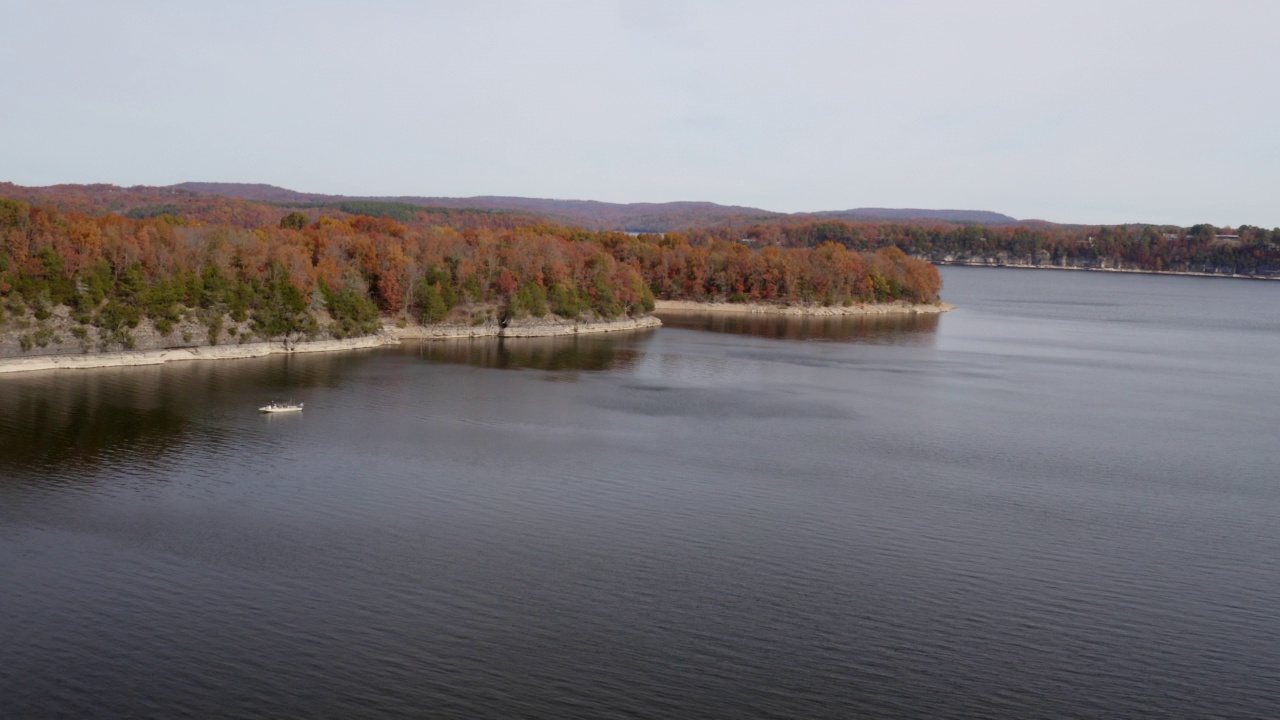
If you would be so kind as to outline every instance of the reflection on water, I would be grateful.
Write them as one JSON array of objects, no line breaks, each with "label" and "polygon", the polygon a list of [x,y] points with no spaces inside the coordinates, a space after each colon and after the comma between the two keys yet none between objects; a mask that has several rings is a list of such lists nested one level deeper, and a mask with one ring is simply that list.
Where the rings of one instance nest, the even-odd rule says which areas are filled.
[{"label": "reflection on water", "polygon": [[641,346],[653,336],[654,330],[532,338],[427,340],[407,346],[420,357],[430,361],[470,365],[493,369],[531,369],[549,371],[600,371],[629,369],[638,362],[642,354]]},{"label": "reflection on water", "polygon": [[24,373],[0,376],[0,485],[21,477],[36,479],[74,467],[83,472],[98,472],[104,464],[154,462],[189,444],[219,445],[228,441],[217,428],[230,415],[271,427],[300,422],[299,416],[258,415],[256,409],[270,400],[292,399],[322,410],[331,391],[349,383],[377,384],[380,380],[361,376],[361,369],[378,356],[404,352],[431,361],[499,369],[530,369],[556,372],[552,379],[571,379],[574,371],[625,370],[635,366],[652,334],[652,330],[598,335],[536,338],[425,341],[396,348],[267,357],[232,361],[178,363],[158,366]]},{"label": "reflection on water", "polygon": [[305,400],[309,389],[335,387],[373,356],[365,352],[260,358],[231,361],[181,363],[155,366],[19,373],[0,377],[0,481],[26,475],[37,479],[60,467],[75,467],[88,472],[114,460],[121,463],[157,460],[188,441],[218,442],[218,433],[198,432],[199,421],[224,411],[251,413],[270,399],[294,397]]},{"label": "reflection on water", "polygon": [[132,381],[127,377],[104,378],[96,373],[40,373],[35,377],[9,378],[0,386],[0,467],[8,477],[67,463],[95,465],[116,446],[127,445],[135,449],[135,454],[154,458],[180,442],[187,429],[187,419],[179,412],[188,384],[177,377],[144,372]]},{"label": "reflection on water", "polygon": [[939,314],[916,314],[805,316],[746,313],[711,313],[678,311],[670,312],[664,311],[658,314],[665,326],[685,329],[755,336],[773,339],[802,340],[849,341],[919,345],[931,343],[939,322]]}]

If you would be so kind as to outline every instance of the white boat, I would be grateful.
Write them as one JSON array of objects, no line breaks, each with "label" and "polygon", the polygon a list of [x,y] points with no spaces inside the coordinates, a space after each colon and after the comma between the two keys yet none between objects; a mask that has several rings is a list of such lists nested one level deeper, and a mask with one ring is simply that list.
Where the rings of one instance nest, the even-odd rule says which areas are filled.
[{"label": "white boat", "polygon": [[273,413],[296,412],[303,410],[304,403],[298,403],[290,402],[284,403],[273,401],[266,406],[259,408],[259,411],[263,413]]}]

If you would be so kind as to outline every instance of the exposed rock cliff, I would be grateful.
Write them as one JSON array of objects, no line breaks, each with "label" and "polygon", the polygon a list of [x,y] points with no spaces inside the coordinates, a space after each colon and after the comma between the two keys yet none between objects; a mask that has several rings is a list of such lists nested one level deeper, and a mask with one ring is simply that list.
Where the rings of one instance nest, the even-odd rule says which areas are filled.
[{"label": "exposed rock cliff", "polygon": [[[642,329],[660,326],[661,322],[653,316],[589,322],[533,318],[502,325],[495,323],[476,325],[412,325],[401,327],[387,322],[379,333],[354,338],[311,340],[299,336],[264,342],[248,341],[249,335],[237,328],[233,337],[247,339],[229,344],[210,345],[203,327],[184,328],[181,324],[168,334],[160,334],[146,319],[132,333],[133,348],[123,350],[108,345],[87,332],[72,334],[76,326],[65,315],[55,318],[51,317],[39,322],[23,319],[0,335],[0,373],[56,369],[75,369],[148,365],[187,360],[242,359],[280,353],[323,352],[369,348],[398,343],[407,339],[470,338],[498,337],[507,338],[540,337]],[[41,345],[31,340],[32,333],[40,333]]]}]

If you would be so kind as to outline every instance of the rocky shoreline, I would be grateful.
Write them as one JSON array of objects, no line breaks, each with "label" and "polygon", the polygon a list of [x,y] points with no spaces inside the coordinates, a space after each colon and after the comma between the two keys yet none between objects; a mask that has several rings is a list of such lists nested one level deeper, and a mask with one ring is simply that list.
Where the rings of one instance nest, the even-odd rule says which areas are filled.
[{"label": "rocky shoreline", "polygon": [[511,338],[544,337],[642,329],[661,326],[661,321],[652,315],[633,318],[623,318],[606,321],[582,321],[564,320],[552,317],[518,321],[505,326],[491,322],[479,325],[456,325],[452,324],[395,326],[388,326],[385,331],[395,334],[396,340],[463,338],[486,338],[490,337]]},{"label": "rocky shoreline", "polygon": [[886,314],[933,314],[947,312],[956,307],[945,303],[923,304],[902,302],[857,304],[846,306],[798,305],[779,305],[754,303],[702,302],[658,300],[654,312],[755,314],[769,314],[803,316],[881,315]]},{"label": "rocky shoreline", "polygon": [[578,322],[555,319],[537,319],[502,326],[496,323],[477,325],[399,325],[388,323],[376,334],[344,339],[313,340],[291,339],[219,345],[207,345],[107,352],[88,351],[77,354],[52,354],[0,357],[0,374],[29,371],[140,366],[192,360],[217,360],[255,358],[274,354],[324,352],[364,349],[399,344],[403,341],[457,338],[511,338],[546,337],[653,328],[662,324],[655,316],[611,320]]}]

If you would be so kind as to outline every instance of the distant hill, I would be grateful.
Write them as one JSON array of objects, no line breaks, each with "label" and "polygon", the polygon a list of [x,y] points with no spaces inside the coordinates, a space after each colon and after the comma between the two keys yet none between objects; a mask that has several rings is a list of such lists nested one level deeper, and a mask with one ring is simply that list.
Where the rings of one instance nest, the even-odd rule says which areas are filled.
[{"label": "distant hill", "polygon": [[185,182],[169,186],[170,189],[205,195],[210,195],[272,203],[310,203],[340,200],[344,197],[299,192],[267,184],[254,183]]},{"label": "distant hill", "polygon": [[939,210],[906,208],[899,209],[883,208],[857,208],[848,210],[812,212],[808,214],[819,217],[828,217],[854,221],[883,220],[933,220],[960,223],[978,223],[986,225],[999,225],[1020,223],[1018,219],[999,213],[987,211],[943,209]]},{"label": "distant hill", "polygon": [[[188,182],[164,187],[96,185],[62,185],[38,188],[0,182],[0,195],[31,201],[53,201],[65,210],[88,212],[108,211],[144,218],[161,214],[184,214],[197,219],[251,227],[278,221],[279,216],[293,209],[323,209],[355,214],[383,215],[404,220],[423,210],[445,222],[521,225],[545,221],[597,230],[662,233],[712,227],[744,227],[762,224],[793,224],[828,219],[857,222],[916,221],[1045,227],[1054,225],[1043,221],[1021,222],[1007,215],[988,211],[868,208],[789,214],[751,207],[723,205],[711,202],[617,203],[587,200],[565,200],[499,196],[457,197],[388,196],[350,196],[300,192],[267,184]],[[477,215],[469,221],[458,214]],[[503,217],[481,217],[495,212]]]},{"label": "distant hill", "polygon": [[[286,213],[299,209],[313,219],[324,213],[333,216],[368,215],[392,218],[403,222],[420,221],[460,228],[479,227],[502,227],[509,228],[548,223],[546,216],[510,210],[494,210],[469,207],[430,207],[414,204],[363,199],[345,199],[340,196],[310,195],[265,185],[249,186],[253,191],[225,193],[203,192],[176,186],[159,187],[145,186],[123,187],[105,184],[79,185],[68,184],[39,187],[26,187],[0,181],[0,197],[52,205],[62,210],[93,215],[113,213],[137,219],[168,215],[203,222],[249,228],[277,224]],[[250,199],[255,192],[274,200]]]},{"label": "distant hill", "polygon": [[920,220],[1001,225],[1018,223],[1017,218],[990,211],[868,208],[789,214],[751,207],[722,205],[710,202],[615,203],[587,200],[566,200],[497,196],[481,196],[464,198],[399,196],[356,197],[298,192],[265,184],[186,182],[170,188],[202,194],[280,204],[304,204],[373,201],[402,203],[432,208],[506,210],[544,216],[550,219],[596,229],[624,230],[634,232],[661,232],[711,226],[756,223],[773,219],[821,217],[855,221]]},{"label": "distant hill", "polygon": [[709,202],[615,203],[586,200],[566,200],[495,196],[465,197],[378,196],[362,197],[303,193],[263,184],[188,182],[169,187],[174,190],[270,203],[306,205],[358,201],[369,201],[403,203],[430,208],[500,210],[513,211],[543,216],[549,219],[594,229],[607,229],[637,232],[663,232],[737,221],[757,222],[787,215],[757,208],[721,205]]}]

